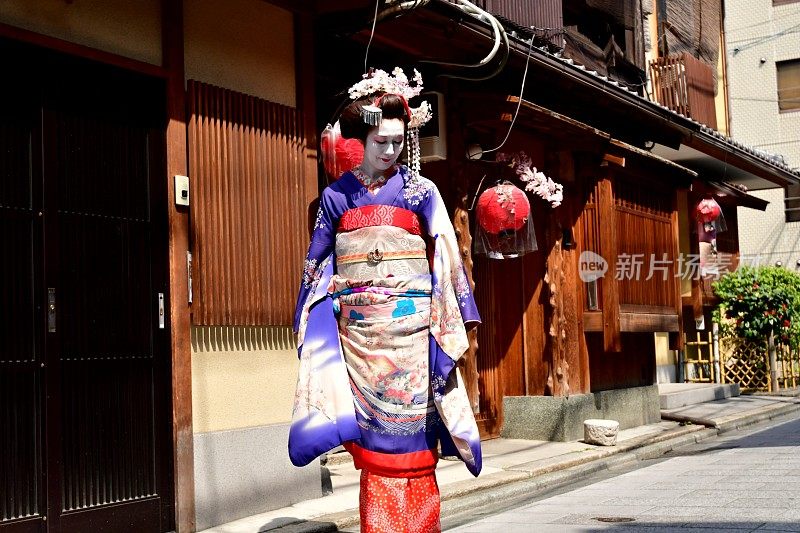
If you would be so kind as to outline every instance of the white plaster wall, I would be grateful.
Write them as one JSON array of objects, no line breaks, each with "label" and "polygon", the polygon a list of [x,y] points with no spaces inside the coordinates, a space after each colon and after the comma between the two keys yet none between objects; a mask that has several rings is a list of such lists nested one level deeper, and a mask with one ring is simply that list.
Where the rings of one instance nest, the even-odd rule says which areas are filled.
[{"label": "white plaster wall", "polygon": [[63,0],[0,0],[0,22],[13,26],[156,65],[161,65],[161,20],[159,0],[76,0],[70,3]]},{"label": "white plaster wall", "polygon": [[[735,0],[726,2],[726,17],[725,21],[728,55],[729,86],[731,98],[731,121],[732,133],[736,139],[766,151],[783,154],[790,166],[800,166],[800,111],[778,113],[776,62],[800,58],[800,32],[796,26],[800,25],[800,2],[773,8],[771,0]],[[785,35],[764,39],[781,33],[786,31]],[[736,52],[737,46],[742,51]]]},{"label": "white plaster wall", "polygon": [[185,73],[187,78],[223,87],[292,107],[296,106],[295,62],[293,14],[261,0],[185,0],[184,8],[185,40]]},{"label": "white plaster wall", "polygon": [[782,188],[760,191],[752,191],[752,195],[766,200],[770,202],[765,212],[742,208],[738,208],[740,246],[743,264],[756,262],[767,265],[775,265],[778,260],[788,268],[794,269],[800,272],[797,263],[800,258],[800,222],[785,223],[784,212],[784,196]]},{"label": "white plaster wall", "polygon": [[[788,165],[800,170],[800,110],[780,113],[778,109],[776,62],[800,58],[800,6],[800,2],[774,7],[771,0],[729,0],[725,2],[726,10],[725,26],[726,30],[732,136],[738,140],[759,149],[783,155]],[[763,264],[773,264],[777,261],[790,268],[795,268],[800,255],[800,223],[784,223],[784,196],[781,188],[751,193],[770,202],[765,213],[750,209],[738,208],[740,245],[742,254],[759,258]]]},{"label": "white plaster wall", "polygon": [[287,423],[291,420],[294,394],[297,377],[298,361],[294,335],[289,327],[196,327],[192,327],[192,373],[193,429],[195,433],[201,433]]}]

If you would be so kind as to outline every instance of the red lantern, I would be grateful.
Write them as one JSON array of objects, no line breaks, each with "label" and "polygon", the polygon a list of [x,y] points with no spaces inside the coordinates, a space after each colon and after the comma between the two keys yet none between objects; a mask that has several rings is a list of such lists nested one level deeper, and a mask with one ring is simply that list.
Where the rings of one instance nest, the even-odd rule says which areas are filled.
[{"label": "red lantern", "polygon": [[695,208],[695,216],[698,221],[706,224],[714,221],[721,215],[721,209],[718,203],[713,198],[707,198],[700,201]]},{"label": "red lantern", "polygon": [[322,133],[320,143],[324,169],[330,181],[336,181],[344,172],[352,169],[360,165],[363,159],[364,151],[364,146],[359,140],[344,138],[341,135],[338,122],[332,126],[328,125]]},{"label": "red lantern", "polygon": [[516,186],[506,182],[498,184],[482,193],[478,200],[477,211],[477,220],[480,225],[487,233],[494,234],[517,231],[523,227],[530,214],[530,204],[524,192]]},{"label": "red lantern", "polygon": [[531,208],[526,194],[520,189],[509,182],[505,181],[487,190],[478,198],[476,217],[478,222],[473,240],[475,255],[484,255],[492,259],[506,259],[515,258],[537,249],[534,227],[531,218]]}]

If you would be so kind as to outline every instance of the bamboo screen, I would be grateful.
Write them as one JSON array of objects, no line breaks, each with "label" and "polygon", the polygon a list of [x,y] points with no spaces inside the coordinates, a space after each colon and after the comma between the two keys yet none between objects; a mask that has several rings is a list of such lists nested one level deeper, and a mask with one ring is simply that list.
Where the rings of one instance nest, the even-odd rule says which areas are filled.
[{"label": "bamboo screen", "polygon": [[189,125],[189,169],[192,180],[191,228],[193,243],[193,294],[192,315],[194,325],[291,325],[303,259],[308,241],[308,199],[316,196],[316,191],[310,191],[309,181],[316,187],[316,179],[306,180],[303,115],[295,109],[195,81],[188,82]]},{"label": "bamboo screen", "polygon": [[674,192],[656,189],[650,184],[637,184],[619,179],[614,182],[618,257],[616,261],[617,276],[622,278],[619,283],[619,305],[640,305],[676,308],[676,294],[675,287],[678,264],[675,256],[674,235],[672,219],[672,199]]}]

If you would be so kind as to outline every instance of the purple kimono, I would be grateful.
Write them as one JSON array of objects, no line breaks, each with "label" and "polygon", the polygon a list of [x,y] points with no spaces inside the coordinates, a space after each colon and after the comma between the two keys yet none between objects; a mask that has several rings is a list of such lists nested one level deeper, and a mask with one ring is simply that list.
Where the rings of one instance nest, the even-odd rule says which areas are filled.
[{"label": "purple kimono", "polygon": [[468,347],[465,324],[480,320],[460,257],[454,230],[439,192],[430,180],[412,175],[405,166],[400,166],[376,194],[369,192],[351,171],[323,191],[306,262],[294,320],[300,355],[300,368],[288,450],[293,464],[303,466],[340,444],[353,443],[363,450],[396,456],[399,462],[440,445],[443,455],[459,455],[475,476],[481,469],[480,437],[456,364]]}]

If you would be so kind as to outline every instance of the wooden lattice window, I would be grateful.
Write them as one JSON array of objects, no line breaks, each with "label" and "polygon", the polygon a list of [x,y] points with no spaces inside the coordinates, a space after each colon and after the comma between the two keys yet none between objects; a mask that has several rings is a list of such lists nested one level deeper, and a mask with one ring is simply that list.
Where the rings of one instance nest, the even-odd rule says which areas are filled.
[{"label": "wooden lattice window", "polygon": [[189,118],[189,167],[192,195],[191,216],[193,259],[193,294],[192,315],[194,325],[291,325],[304,256],[308,242],[308,214],[310,201],[317,196],[317,178],[308,169],[303,115],[298,110],[232,91],[190,80],[188,84]]},{"label": "wooden lattice window", "polygon": [[676,293],[673,286],[677,273],[675,237],[672,214],[675,191],[659,187],[654,183],[619,178],[615,180],[615,201],[617,248],[619,259],[627,258],[632,265],[619,285],[619,301],[621,305],[641,305],[674,309],[676,305]]}]

